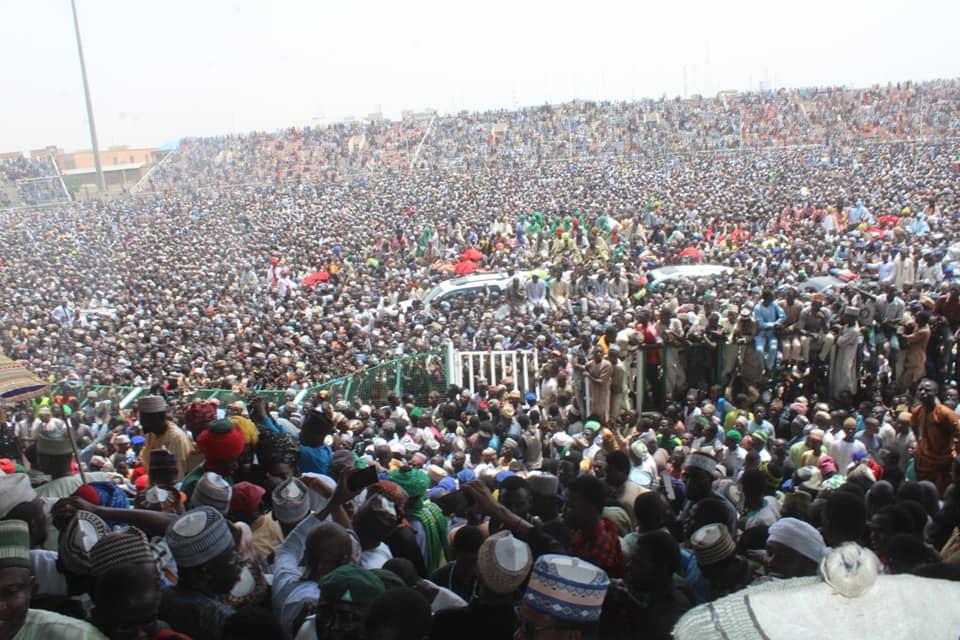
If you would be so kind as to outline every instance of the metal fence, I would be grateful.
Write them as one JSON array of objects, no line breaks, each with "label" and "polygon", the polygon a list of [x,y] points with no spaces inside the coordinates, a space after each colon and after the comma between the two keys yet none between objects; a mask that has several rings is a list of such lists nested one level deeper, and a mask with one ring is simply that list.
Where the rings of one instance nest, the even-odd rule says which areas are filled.
[{"label": "metal fence", "polygon": [[[444,392],[449,384],[444,352],[436,351],[403,357],[366,368],[359,372],[324,382],[318,385],[296,391],[293,397],[295,403],[300,404],[322,391],[327,391],[331,400],[359,397],[363,402],[380,406],[386,403],[388,393],[412,394],[417,405],[425,405],[431,391]],[[122,410],[127,408],[138,398],[150,393],[150,387],[120,386],[88,386],[60,384],[52,386],[51,396],[77,397],[82,405],[105,401]],[[172,400],[180,400],[184,402],[203,401],[217,399],[222,406],[235,401],[245,401],[247,395],[243,390],[235,389],[197,389],[168,391],[168,397]],[[258,395],[280,406],[289,400],[288,390],[257,390]],[[96,398],[88,398],[88,392],[95,392]]]}]

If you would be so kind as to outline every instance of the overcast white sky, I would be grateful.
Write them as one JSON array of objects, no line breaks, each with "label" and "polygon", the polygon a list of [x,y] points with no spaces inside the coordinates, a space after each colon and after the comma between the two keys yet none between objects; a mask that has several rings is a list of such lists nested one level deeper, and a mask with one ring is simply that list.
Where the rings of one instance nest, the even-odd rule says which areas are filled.
[{"label": "overcast white sky", "polygon": [[[774,86],[856,85],[960,76],[954,31],[960,22],[960,2],[920,0],[910,2],[829,0],[724,2],[684,0],[649,2],[488,0],[484,2],[329,0],[76,0],[101,147],[121,144],[158,146],[184,136],[278,128],[320,117],[360,116],[379,110],[392,117],[404,109],[436,108],[442,111],[522,106],[579,99],[622,99],[683,95],[685,67],[687,93],[712,94],[721,89],[755,90],[762,80]],[[0,0],[0,151],[55,145],[71,150],[90,147],[69,0]]]}]

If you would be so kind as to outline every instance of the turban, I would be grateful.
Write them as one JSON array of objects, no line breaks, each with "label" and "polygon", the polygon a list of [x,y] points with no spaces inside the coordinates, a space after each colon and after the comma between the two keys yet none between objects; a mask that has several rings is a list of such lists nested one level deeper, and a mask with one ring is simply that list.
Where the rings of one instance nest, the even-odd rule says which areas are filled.
[{"label": "turban", "polygon": [[184,414],[184,425],[187,430],[196,435],[206,429],[210,423],[216,420],[216,409],[212,404],[205,402],[194,402],[189,405]]},{"label": "turban", "polygon": [[816,562],[820,562],[825,552],[825,544],[821,534],[816,528],[804,521],[797,518],[787,517],[777,521],[769,527],[768,541],[777,542]]},{"label": "turban", "polygon": [[253,446],[257,444],[259,437],[258,431],[253,422],[246,418],[241,416],[231,416],[228,420],[241,430],[244,435],[244,440],[246,444]]},{"label": "turban", "polygon": [[211,423],[207,430],[203,431],[197,439],[197,446],[207,459],[213,459],[217,460],[236,457],[243,451],[246,443],[243,432],[228,420],[218,420]]},{"label": "turban", "polygon": [[388,474],[387,479],[392,482],[396,483],[399,487],[405,491],[409,498],[413,498],[419,501],[425,498],[430,485],[429,476],[421,470],[417,469],[397,469]]},{"label": "turban", "polygon": [[293,466],[299,464],[300,454],[299,444],[291,435],[270,430],[263,430],[256,448],[257,455],[261,463],[268,468],[276,464],[287,464]]}]

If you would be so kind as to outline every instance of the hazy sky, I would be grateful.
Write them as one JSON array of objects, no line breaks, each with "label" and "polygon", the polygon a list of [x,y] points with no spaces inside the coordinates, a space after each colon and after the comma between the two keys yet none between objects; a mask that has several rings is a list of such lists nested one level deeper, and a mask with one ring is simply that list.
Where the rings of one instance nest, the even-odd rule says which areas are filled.
[{"label": "hazy sky", "polygon": [[[757,89],[760,82],[779,86],[856,85],[960,76],[954,31],[960,22],[960,2],[917,0],[910,2],[874,1],[730,2],[679,0],[664,2],[530,2],[525,0],[472,2],[429,0],[414,2],[239,0],[76,0],[101,147],[121,144],[158,146],[183,136],[278,128],[319,118],[361,117],[377,110],[396,117],[402,109],[433,107],[443,112],[464,109],[512,107],[580,99],[674,96],[686,93],[714,94],[718,89]],[[71,150],[90,147],[69,0],[0,0],[0,59],[4,60],[0,94],[0,151],[55,145]]]}]

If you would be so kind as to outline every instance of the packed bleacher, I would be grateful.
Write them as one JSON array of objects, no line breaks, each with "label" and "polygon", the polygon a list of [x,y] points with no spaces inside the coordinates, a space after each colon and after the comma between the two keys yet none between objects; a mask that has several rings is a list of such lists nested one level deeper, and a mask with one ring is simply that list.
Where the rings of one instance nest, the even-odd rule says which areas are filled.
[{"label": "packed bleacher", "polygon": [[18,158],[0,159],[0,207],[48,205],[68,200],[55,164],[50,157],[31,158],[17,157]]},{"label": "packed bleacher", "polygon": [[[870,637],[954,637],[960,517],[956,458],[960,312],[958,83],[951,80],[865,90],[811,89],[631,103],[584,103],[185,140],[138,193],[109,202],[72,203],[0,215],[0,350],[56,386],[56,393],[8,408],[0,426],[0,580],[17,604],[15,638],[60,628],[63,637],[232,638],[622,638],[821,637],[871,620]],[[475,361],[450,361],[416,373],[440,382],[430,394],[416,393],[409,373],[383,392],[310,391],[326,381],[448,346],[455,352],[503,354],[498,367],[450,373]],[[434,287],[463,273],[504,275],[503,289],[461,281],[462,294],[432,301]],[[504,362],[517,351],[538,355],[530,386]],[[662,279],[658,267],[726,266],[714,275]],[[197,388],[228,389],[236,402],[190,402]]]}]

